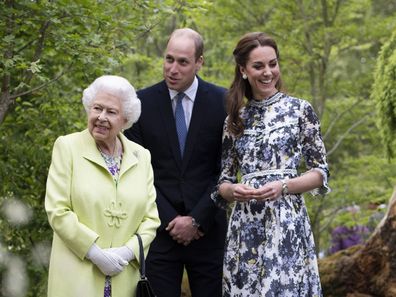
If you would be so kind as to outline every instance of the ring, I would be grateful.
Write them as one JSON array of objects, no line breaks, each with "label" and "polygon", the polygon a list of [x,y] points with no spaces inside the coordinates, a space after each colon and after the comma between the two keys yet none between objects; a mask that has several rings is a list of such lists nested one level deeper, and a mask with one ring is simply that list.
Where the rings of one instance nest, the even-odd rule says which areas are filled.
[{"label": "ring", "polygon": [[256,203],[258,201],[256,199],[252,199],[250,200],[252,203]]}]

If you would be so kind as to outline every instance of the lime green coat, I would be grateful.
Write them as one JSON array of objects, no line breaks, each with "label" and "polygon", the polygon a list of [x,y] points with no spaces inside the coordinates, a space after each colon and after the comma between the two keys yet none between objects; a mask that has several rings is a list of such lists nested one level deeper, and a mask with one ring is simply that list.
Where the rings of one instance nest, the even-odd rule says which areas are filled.
[{"label": "lime green coat", "polygon": [[[132,249],[135,255],[138,255],[138,243],[136,233],[141,234],[146,254],[160,222],[155,201],[156,195],[153,183],[153,174],[149,151],[139,145],[128,140],[123,135],[119,134],[124,149],[118,185],[115,183],[88,130],[59,137],[54,144],[51,164],[48,177],[45,201],[45,206],[50,224],[54,232],[50,262],[48,285],[48,297],[99,297],[103,296],[105,277],[97,267],[89,260],[84,258],[94,241],[102,248],[117,247],[126,245]],[[112,277],[112,297],[129,297],[134,296],[135,287],[139,277],[138,262],[135,258],[120,274]]]}]

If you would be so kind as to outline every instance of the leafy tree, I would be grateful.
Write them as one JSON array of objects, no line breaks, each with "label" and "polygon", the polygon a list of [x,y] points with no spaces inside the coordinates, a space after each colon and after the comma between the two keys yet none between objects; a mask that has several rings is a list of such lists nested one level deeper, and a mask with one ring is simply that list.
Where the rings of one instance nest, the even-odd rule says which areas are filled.
[{"label": "leafy tree", "polygon": [[[44,251],[43,258],[48,251],[52,232],[48,225],[43,205],[46,179],[52,145],[57,136],[82,129],[86,126],[85,114],[80,103],[81,91],[96,77],[106,73],[120,74],[128,78],[137,89],[150,85],[162,78],[162,57],[169,34],[176,28],[187,26],[199,31],[205,39],[205,64],[199,75],[228,88],[233,76],[234,66],[232,51],[241,34],[251,31],[264,31],[275,37],[281,50],[281,69],[287,92],[310,101],[320,116],[332,175],[330,184],[334,191],[324,199],[307,199],[318,249],[328,249],[329,230],[337,224],[351,224],[351,219],[340,212],[345,206],[359,204],[363,210],[369,201],[381,202],[389,196],[395,182],[393,172],[396,161],[387,162],[379,143],[382,135],[389,154],[393,146],[395,107],[394,95],[395,35],[389,39],[396,26],[396,5],[391,0],[325,0],[321,1],[255,0],[180,1],[176,0],[97,1],[89,0],[67,1],[28,1],[2,0],[0,4],[0,82],[0,270],[3,274],[3,288],[15,256],[22,256],[26,261],[27,277],[30,281],[28,296],[45,296],[46,272],[47,263],[37,260],[36,250]],[[10,200],[15,208],[21,201],[30,220],[18,223],[6,213]],[[370,212],[362,211],[361,223],[367,222]],[[380,117],[380,135],[375,119]],[[377,54],[382,50],[375,70]],[[374,88],[370,88],[375,73]]]},{"label": "leafy tree", "polygon": [[[384,174],[367,174],[375,172],[366,168],[380,164],[384,165],[382,173],[389,172],[395,164],[385,164],[384,157],[378,147],[379,137],[375,123],[375,104],[370,98],[373,68],[381,44],[387,39],[388,33],[396,27],[395,16],[395,5],[388,1],[342,1],[332,0],[316,1],[302,0],[293,2],[284,0],[262,2],[253,0],[247,1],[225,1],[219,0],[209,14],[204,16],[200,28],[209,39],[218,39],[218,46],[211,49],[209,59],[213,56],[213,68],[209,70],[221,81],[231,81],[233,70],[232,50],[241,35],[250,31],[263,31],[275,37],[280,48],[281,56],[281,69],[287,92],[310,101],[321,118],[323,134],[328,152],[328,159],[332,176],[330,182],[333,192],[324,199],[307,199],[310,214],[318,250],[325,250],[328,246],[328,231],[337,221],[339,210],[346,206],[356,204],[366,205],[369,199],[379,200],[390,195],[389,178],[384,179]],[[350,191],[350,187],[367,183],[367,187]],[[366,173],[363,181],[354,177],[356,173]],[[353,185],[347,188],[338,189],[340,185]],[[213,26],[213,22],[221,23],[220,27]],[[209,16],[214,22],[208,21]]]},{"label": "leafy tree", "polygon": [[379,125],[386,152],[389,157],[392,158],[394,153],[394,147],[396,143],[395,139],[396,133],[396,29],[388,42],[386,42],[382,48],[378,58],[375,75],[375,79],[372,92],[372,98],[376,101],[379,115]]},{"label": "leafy tree", "polygon": [[[157,26],[164,14],[158,11],[160,7],[153,1],[96,1],[90,0],[68,1],[19,1],[8,0],[0,2],[0,54],[2,58],[0,62],[1,95],[0,100],[0,269],[3,277],[0,296],[45,296],[48,252],[52,236],[44,209],[45,184],[52,145],[57,136],[83,129],[86,125],[86,118],[80,102],[82,89],[102,74],[113,73],[116,66],[121,64],[126,52],[148,31]],[[29,222],[14,224],[15,217],[18,213],[18,205],[24,205],[27,212],[32,214]],[[10,214],[9,207],[14,209]],[[38,257],[45,260],[37,261]],[[17,277],[23,275],[23,280]]]},{"label": "leafy tree", "polygon": [[[200,20],[204,18],[210,10],[214,8],[214,4],[208,1],[169,1],[169,7],[161,9],[165,12],[162,16],[161,25],[156,27],[155,30],[149,30],[144,33],[141,39],[137,40],[130,49],[124,52],[125,56],[123,63],[115,69],[131,81],[135,87],[139,89],[150,85],[163,79],[162,70],[163,55],[166,47],[169,36],[175,29],[183,27],[189,27],[203,33],[200,29]],[[214,47],[217,40],[210,44],[205,37],[205,66],[199,74],[204,76],[212,68],[207,62],[208,45]]]}]

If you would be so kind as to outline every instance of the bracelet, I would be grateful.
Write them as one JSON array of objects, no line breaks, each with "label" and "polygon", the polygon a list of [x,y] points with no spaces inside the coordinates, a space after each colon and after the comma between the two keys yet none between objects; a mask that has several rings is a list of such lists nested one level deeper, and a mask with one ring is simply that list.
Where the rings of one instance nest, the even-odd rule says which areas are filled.
[{"label": "bracelet", "polygon": [[199,228],[200,226],[200,224],[195,220],[196,219],[192,217],[192,226],[196,228]]},{"label": "bracelet", "polygon": [[282,186],[282,195],[288,194],[289,193],[288,189],[288,185],[287,184],[286,179],[282,179],[284,180],[281,180]]}]

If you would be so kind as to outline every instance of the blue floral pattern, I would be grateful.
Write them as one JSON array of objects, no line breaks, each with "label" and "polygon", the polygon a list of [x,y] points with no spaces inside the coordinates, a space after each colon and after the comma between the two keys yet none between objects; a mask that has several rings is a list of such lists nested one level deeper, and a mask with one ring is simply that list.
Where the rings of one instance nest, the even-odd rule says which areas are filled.
[{"label": "blue floral pattern", "polygon": [[121,166],[122,156],[123,155],[115,156],[109,155],[101,152],[101,154],[105,162],[109,172],[111,173],[115,182],[118,183],[118,179]]},{"label": "blue floral pattern", "polygon": [[[223,296],[238,297],[246,296],[285,297],[322,296],[313,236],[303,196],[299,194],[288,194],[274,201],[253,202],[236,202],[233,207],[229,224],[224,259]],[[222,168],[219,183],[227,182],[234,183],[238,181],[237,174],[241,174],[241,182],[257,188],[273,180],[295,177],[303,158],[307,170],[317,170],[322,174],[324,182],[321,188],[313,190],[313,194],[324,194],[330,191],[327,183],[329,174],[324,145],[320,131],[320,123],[311,105],[306,101],[279,92],[267,100],[259,101],[252,100],[240,111],[245,127],[243,135],[236,137],[231,134],[225,123],[223,137]],[[226,207],[227,203],[216,191],[212,194],[212,198],[219,207]]]}]

